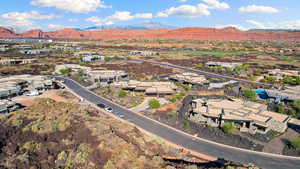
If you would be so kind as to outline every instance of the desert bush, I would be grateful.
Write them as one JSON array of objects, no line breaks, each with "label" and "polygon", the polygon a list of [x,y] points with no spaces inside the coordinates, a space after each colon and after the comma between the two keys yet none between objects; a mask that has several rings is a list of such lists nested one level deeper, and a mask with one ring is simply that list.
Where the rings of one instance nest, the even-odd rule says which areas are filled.
[{"label": "desert bush", "polygon": [[184,121],[183,128],[187,130],[191,130],[191,129],[190,125],[188,121]]},{"label": "desert bush", "polygon": [[300,150],[300,138],[295,138],[297,139],[293,139],[291,142],[291,144],[295,149]]},{"label": "desert bush", "polygon": [[245,89],[243,92],[243,96],[249,99],[256,99],[257,97],[257,96],[256,92],[251,89]]},{"label": "desert bush", "polygon": [[293,107],[294,108],[298,111],[300,111],[300,100],[295,100],[292,105]]},{"label": "desert bush", "polygon": [[234,123],[225,122],[222,128],[222,129],[225,133],[230,134],[234,133],[236,130],[236,125],[235,127]]},{"label": "desert bush", "polygon": [[148,106],[152,109],[155,109],[160,107],[160,104],[158,100],[156,99],[151,99],[148,104],[150,105]]},{"label": "desert bush", "polygon": [[128,93],[124,90],[120,90],[118,94],[119,98],[120,96],[121,98],[126,96],[127,94]]}]

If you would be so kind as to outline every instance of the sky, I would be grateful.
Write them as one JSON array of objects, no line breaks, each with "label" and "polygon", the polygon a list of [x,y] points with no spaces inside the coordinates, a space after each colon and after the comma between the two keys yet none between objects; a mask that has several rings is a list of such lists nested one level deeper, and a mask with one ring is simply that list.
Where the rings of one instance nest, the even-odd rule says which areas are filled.
[{"label": "sky", "polygon": [[10,0],[5,0],[0,7],[0,26],[11,27],[20,30],[36,29],[49,30],[56,30],[64,28],[83,28],[92,26],[113,25],[135,25],[150,22],[155,22],[176,27],[212,27],[221,28],[231,26],[237,27],[242,30],[253,29],[300,29],[300,9],[299,0],[204,0],[104,0]]}]

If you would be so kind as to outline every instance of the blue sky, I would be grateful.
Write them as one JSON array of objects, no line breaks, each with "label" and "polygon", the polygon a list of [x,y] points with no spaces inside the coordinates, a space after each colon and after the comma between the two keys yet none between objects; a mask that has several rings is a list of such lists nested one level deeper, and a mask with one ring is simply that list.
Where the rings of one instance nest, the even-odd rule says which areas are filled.
[{"label": "blue sky", "polygon": [[12,27],[23,30],[32,29],[54,30],[67,27],[74,28],[82,28],[97,25],[132,25],[147,22],[159,22],[165,25],[169,25],[179,27],[218,27],[235,26],[241,29],[260,28],[300,29],[300,4],[295,0],[152,0],[150,1],[136,0],[46,0],[8,0],[0,6],[0,26]]}]

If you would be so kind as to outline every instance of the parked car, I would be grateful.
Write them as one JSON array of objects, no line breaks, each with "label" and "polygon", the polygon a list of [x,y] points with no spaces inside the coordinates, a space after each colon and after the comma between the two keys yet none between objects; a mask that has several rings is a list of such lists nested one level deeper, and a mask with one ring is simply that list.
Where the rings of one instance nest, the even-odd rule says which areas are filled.
[{"label": "parked car", "polygon": [[98,107],[103,109],[107,107],[105,104],[101,103],[96,105],[98,106]]},{"label": "parked car", "polygon": [[120,112],[116,112],[115,114],[121,118],[122,118],[126,117]]},{"label": "parked car", "polygon": [[113,109],[110,107],[106,107],[105,110],[109,112],[113,112]]}]

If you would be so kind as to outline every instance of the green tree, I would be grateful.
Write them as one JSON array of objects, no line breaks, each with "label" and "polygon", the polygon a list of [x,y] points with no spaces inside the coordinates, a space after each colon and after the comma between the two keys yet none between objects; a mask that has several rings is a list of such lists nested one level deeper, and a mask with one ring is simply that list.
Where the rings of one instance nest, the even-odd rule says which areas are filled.
[{"label": "green tree", "polygon": [[281,105],[279,107],[278,105],[277,111],[282,114],[286,113],[285,112],[285,106]]},{"label": "green tree", "polygon": [[71,71],[71,69],[62,69],[58,71],[63,75],[69,75],[69,74]]},{"label": "green tree", "polygon": [[225,122],[222,128],[222,129],[225,133],[230,134],[234,133],[236,131],[236,127],[234,123]]},{"label": "green tree", "polygon": [[257,98],[257,94],[254,90],[250,89],[245,89],[243,92],[243,96],[249,99],[256,99]]},{"label": "green tree", "polygon": [[295,78],[291,76],[285,76],[282,81],[286,84],[291,85],[296,85],[297,81],[296,83],[296,78]]},{"label": "green tree", "polygon": [[237,71],[239,71],[248,69],[250,66],[249,64],[243,64],[245,65],[238,66],[234,69]]},{"label": "green tree", "polygon": [[294,110],[289,110],[288,112],[288,116],[289,115],[294,118],[297,118],[297,112]]},{"label": "green tree", "polygon": [[300,138],[295,138],[297,139],[293,139],[291,142],[291,144],[295,149],[300,150]]},{"label": "green tree", "polygon": [[269,76],[265,78],[265,81],[268,83],[275,83],[277,80],[275,77]]},{"label": "green tree", "polygon": [[183,84],[182,87],[183,87],[185,91],[189,91],[193,88],[188,84]]},{"label": "green tree", "polygon": [[119,98],[120,96],[121,98],[126,96],[127,94],[128,93],[124,90],[120,90],[118,94]]},{"label": "green tree", "polygon": [[297,76],[295,80],[296,85],[300,85],[300,76]]},{"label": "green tree", "polygon": [[298,111],[300,111],[300,100],[295,100],[292,104],[293,108],[294,108]]},{"label": "green tree", "polygon": [[111,57],[105,56],[104,59],[105,62],[107,62],[111,60]]},{"label": "green tree", "polygon": [[160,107],[160,104],[158,100],[156,99],[151,99],[148,104],[150,105],[148,106],[152,109],[155,109]]},{"label": "green tree", "polygon": [[173,97],[169,99],[170,102],[175,103],[177,100],[177,98],[175,97]]}]

